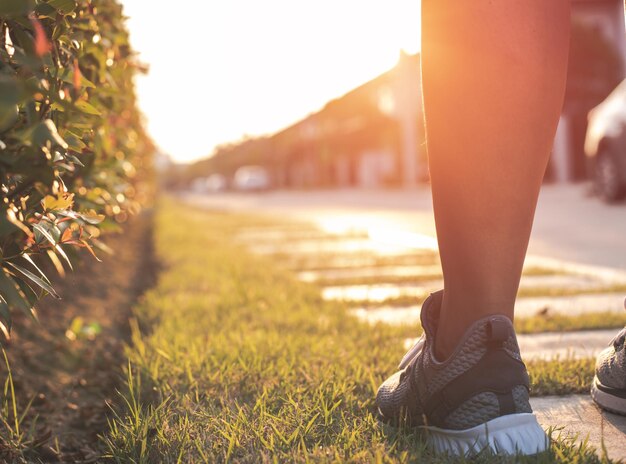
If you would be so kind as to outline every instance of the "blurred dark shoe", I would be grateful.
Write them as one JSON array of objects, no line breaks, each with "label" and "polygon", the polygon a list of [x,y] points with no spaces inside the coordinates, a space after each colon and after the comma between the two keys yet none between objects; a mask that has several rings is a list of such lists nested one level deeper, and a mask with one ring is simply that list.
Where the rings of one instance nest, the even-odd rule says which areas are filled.
[{"label": "blurred dark shoe", "polygon": [[602,408],[615,413],[626,415],[626,328],[625,326],[612,341],[609,347],[602,351],[598,356],[596,363],[595,377],[591,389],[591,395],[593,400]]},{"label": "blurred dark shoe", "polygon": [[476,454],[487,448],[498,454],[535,454],[548,448],[549,440],[533,414],[529,402],[529,378],[520,354],[513,326],[506,316],[489,316],[474,323],[465,333],[451,356],[443,362],[436,360],[434,354],[434,339],[436,334],[443,291],[431,294],[422,307],[421,318],[424,334],[407,353],[400,364],[399,371],[385,381],[378,390],[376,402],[383,420],[395,425],[417,426],[426,431],[426,439],[436,451],[468,456]]}]

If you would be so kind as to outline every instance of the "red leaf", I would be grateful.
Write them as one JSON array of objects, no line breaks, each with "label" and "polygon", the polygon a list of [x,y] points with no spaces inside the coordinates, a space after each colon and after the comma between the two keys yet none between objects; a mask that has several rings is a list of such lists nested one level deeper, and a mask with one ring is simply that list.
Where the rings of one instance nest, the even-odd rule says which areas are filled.
[{"label": "red leaf", "polygon": [[84,246],[90,253],[98,262],[102,262],[101,261],[97,256],[92,248],[87,241],[83,240],[81,240]]},{"label": "red leaf", "polygon": [[69,228],[65,229],[63,233],[60,241],[62,242],[60,243],[65,243],[69,240],[70,240],[73,234],[71,229],[68,227]]},{"label": "red leaf", "polygon": [[73,84],[76,90],[80,90],[81,84],[82,75],[79,67],[77,59],[74,59],[74,69]]},{"label": "red leaf", "polygon": [[44,29],[38,19],[31,15],[30,20],[33,26],[35,34],[35,52],[39,57],[43,57],[45,54],[50,52],[52,48],[52,44],[50,42],[47,37]]}]

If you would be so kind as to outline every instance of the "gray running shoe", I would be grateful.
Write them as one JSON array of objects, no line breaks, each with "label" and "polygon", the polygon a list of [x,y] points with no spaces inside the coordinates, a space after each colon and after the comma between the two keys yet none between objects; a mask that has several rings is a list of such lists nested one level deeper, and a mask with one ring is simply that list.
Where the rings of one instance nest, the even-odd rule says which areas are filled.
[{"label": "gray running shoe", "polygon": [[489,316],[474,323],[466,332],[449,358],[442,363],[434,358],[434,343],[443,291],[431,294],[422,307],[421,318],[424,334],[400,362],[399,371],[385,381],[379,388],[376,400],[382,419],[395,425],[418,426],[426,431],[426,439],[436,451],[469,456],[488,448],[499,454],[534,454],[546,450],[550,441],[533,414],[529,402],[529,380],[525,365],[521,359],[513,325],[506,316]]},{"label": "gray running shoe", "polygon": [[626,328],[625,326],[612,341],[609,347],[604,350],[598,355],[594,380],[591,389],[591,395],[593,400],[602,408],[615,413],[626,415]]}]

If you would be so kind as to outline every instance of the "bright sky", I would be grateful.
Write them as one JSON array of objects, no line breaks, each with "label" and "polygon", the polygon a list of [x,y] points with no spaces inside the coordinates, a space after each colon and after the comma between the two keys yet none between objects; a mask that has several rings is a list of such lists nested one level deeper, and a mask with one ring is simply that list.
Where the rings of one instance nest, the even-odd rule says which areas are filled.
[{"label": "bright sky", "polygon": [[412,54],[420,49],[420,0],[191,0],[165,4],[146,0],[121,0],[125,7],[132,42],[142,61],[150,66],[149,76],[137,78],[137,88],[141,107],[148,120],[149,131],[159,147],[180,163],[209,156],[217,145],[250,136],[273,133],[320,109],[329,100],[343,94],[394,66],[402,49]]}]

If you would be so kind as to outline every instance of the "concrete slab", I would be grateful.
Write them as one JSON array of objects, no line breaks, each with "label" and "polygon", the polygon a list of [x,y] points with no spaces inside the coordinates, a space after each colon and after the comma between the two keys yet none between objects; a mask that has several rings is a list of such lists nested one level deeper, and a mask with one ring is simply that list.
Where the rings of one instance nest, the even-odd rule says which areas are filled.
[{"label": "concrete slab", "polygon": [[558,274],[552,275],[530,275],[522,276],[520,283],[520,289],[526,290],[531,289],[544,289],[548,291],[557,291],[561,289],[581,291],[595,291],[603,288],[607,288],[607,283],[603,279],[588,275]]},{"label": "concrete slab", "polygon": [[553,359],[557,357],[564,358],[595,358],[599,352],[606,348],[617,333],[619,329],[609,329],[607,330],[589,330],[569,332],[553,332],[534,334],[522,334],[518,335],[518,341],[522,355],[526,360],[535,359]]},{"label": "concrete slab", "polygon": [[619,269],[609,267],[585,264],[551,258],[544,256],[528,255],[525,260],[524,267],[533,267],[550,269],[558,273],[564,273],[592,276],[607,283],[619,284],[626,282],[626,271]]},{"label": "concrete slab", "polygon": [[372,324],[383,323],[393,325],[409,325],[419,323],[421,309],[421,305],[400,307],[386,306],[380,306],[372,308],[356,308],[351,310],[351,314],[361,320]]},{"label": "concrete slab", "polygon": [[326,300],[336,300],[373,303],[382,302],[389,299],[403,297],[412,297],[416,299],[422,299],[442,287],[443,281],[428,281],[421,284],[423,285],[401,285],[389,284],[367,285],[331,286],[322,289],[322,298]]},{"label": "concrete slab", "polygon": [[535,315],[539,312],[546,310],[553,314],[576,315],[592,312],[615,312],[619,313],[624,311],[624,300],[625,294],[621,292],[619,293],[593,294],[587,294],[571,296],[555,297],[536,297],[520,298],[516,301],[515,308],[515,315],[521,317],[527,317]]},{"label": "concrete slab", "polygon": [[589,443],[597,449],[599,454],[602,454],[603,445],[606,449],[608,457],[615,460],[626,459],[626,417],[602,411],[596,406],[588,395],[573,395],[561,397],[549,397],[531,398],[531,405],[541,425],[546,429],[550,427],[563,428],[561,432],[562,436],[576,437],[579,442],[588,437]]},{"label": "concrete slab", "polygon": [[368,239],[348,239],[346,240],[305,240],[285,243],[275,242],[277,243],[254,244],[249,245],[250,250],[255,253],[264,255],[275,254],[290,254],[294,255],[301,254],[334,253],[352,254],[357,253],[371,253],[379,255],[392,255],[390,256],[409,254],[415,250],[401,244],[386,243],[373,241]]}]

